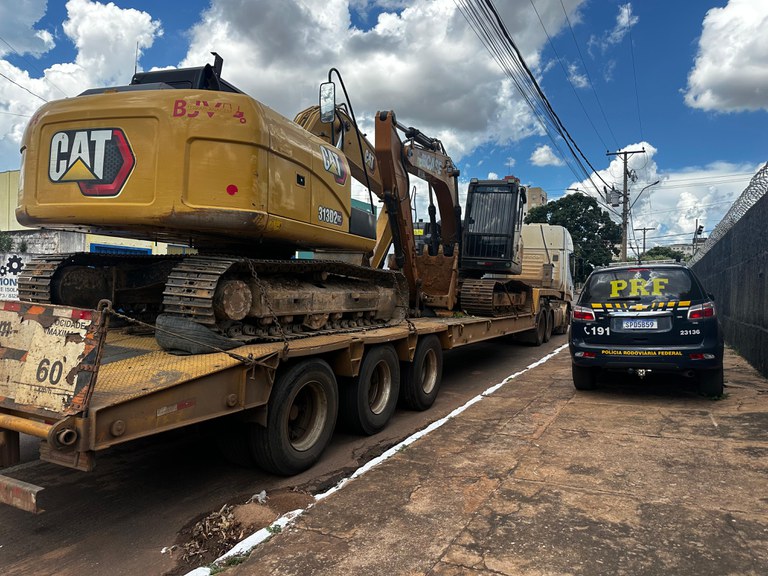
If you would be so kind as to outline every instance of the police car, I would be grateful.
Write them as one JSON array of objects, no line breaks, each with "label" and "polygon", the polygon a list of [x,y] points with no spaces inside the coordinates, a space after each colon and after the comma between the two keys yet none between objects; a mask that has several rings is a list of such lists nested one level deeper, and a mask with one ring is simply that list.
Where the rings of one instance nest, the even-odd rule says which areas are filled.
[{"label": "police car", "polygon": [[569,340],[574,386],[580,390],[594,389],[600,371],[620,371],[644,377],[649,373],[674,372],[697,378],[700,393],[710,396],[721,396],[723,391],[723,339],[715,304],[693,272],[684,265],[645,263],[604,268],[593,271],[586,281],[577,303],[573,306]]}]

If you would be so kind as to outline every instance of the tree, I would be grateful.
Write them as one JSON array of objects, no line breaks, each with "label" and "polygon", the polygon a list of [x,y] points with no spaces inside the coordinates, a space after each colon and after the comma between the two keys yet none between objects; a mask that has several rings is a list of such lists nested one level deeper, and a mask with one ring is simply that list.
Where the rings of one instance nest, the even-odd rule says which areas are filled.
[{"label": "tree", "polygon": [[532,208],[525,219],[525,223],[544,223],[563,226],[569,231],[574,242],[575,271],[574,282],[583,282],[595,267],[609,264],[613,256],[620,254],[617,246],[621,241],[621,226],[613,222],[606,211],[601,209],[594,198],[581,194],[572,194],[538,207]]},{"label": "tree", "polygon": [[641,258],[644,260],[664,260],[668,259],[682,261],[685,259],[685,255],[679,251],[666,246],[655,246],[644,253]]},{"label": "tree", "polygon": [[12,236],[8,232],[0,231],[0,252],[6,253],[12,251],[13,241]]}]

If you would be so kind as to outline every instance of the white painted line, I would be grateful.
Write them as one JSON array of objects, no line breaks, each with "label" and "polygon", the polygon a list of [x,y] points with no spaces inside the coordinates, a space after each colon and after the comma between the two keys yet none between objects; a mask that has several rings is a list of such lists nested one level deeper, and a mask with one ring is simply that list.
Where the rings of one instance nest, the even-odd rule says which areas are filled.
[{"label": "white painted line", "polygon": [[[530,370],[545,363],[567,348],[565,344],[523,369],[506,377],[503,381],[490,387],[441,419],[434,422],[410,436],[360,467],[348,477],[343,479],[327,491],[314,496],[315,501],[306,508],[292,511],[281,516],[267,528],[263,528],[240,542],[222,556],[215,560],[213,564],[219,565],[231,557],[246,554],[277,532],[290,525],[293,521],[322,500],[339,490],[350,481],[361,476],[379,464],[385,461],[398,452],[433,431],[439,428],[447,422],[484,398],[490,396],[503,386]],[[210,576],[211,570],[207,567],[199,567],[184,576]]]}]

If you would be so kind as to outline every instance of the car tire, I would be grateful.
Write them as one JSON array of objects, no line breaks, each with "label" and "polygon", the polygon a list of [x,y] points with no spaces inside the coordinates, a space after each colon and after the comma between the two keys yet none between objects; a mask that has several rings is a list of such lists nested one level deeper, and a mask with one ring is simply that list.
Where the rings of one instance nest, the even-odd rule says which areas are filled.
[{"label": "car tire", "polygon": [[592,390],[596,388],[596,384],[597,376],[596,369],[592,368],[579,366],[572,364],[572,376],[574,387],[578,390]]},{"label": "car tire", "polygon": [[698,373],[698,384],[699,394],[710,397],[717,397],[722,396],[724,388],[724,375],[722,367],[718,368],[719,369],[702,371]]}]

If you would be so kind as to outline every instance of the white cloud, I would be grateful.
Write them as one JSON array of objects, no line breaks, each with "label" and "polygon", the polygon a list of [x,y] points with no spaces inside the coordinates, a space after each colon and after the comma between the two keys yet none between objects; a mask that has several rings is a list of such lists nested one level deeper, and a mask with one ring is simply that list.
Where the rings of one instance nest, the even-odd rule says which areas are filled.
[{"label": "white cloud", "polygon": [[[162,26],[147,13],[132,9],[121,9],[111,3],[105,5],[91,0],[69,0],[66,5],[68,18],[62,25],[67,38],[77,49],[75,61],[54,64],[43,71],[41,77],[36,77],[0,58],[0,72],[15,82],[0,82],[0,107],[5,113],[0,115],[0,170],[18,168],[20,141],[27,122],[34,112],[44,101],[75,95],[90,87],[129,83],[133,73],[137,42],[141,51],[152,46],[155,39],[162,34]],[[47,31],[35,31],[30,27],[40,16],[29,7],[44,7],[45,2],[22,2],[20,10],[7,12],[6,19],[0,18],[2,30],[26,27],[28,39],[34,36],[44,41],[51,36]],[[18,52],[23,45],[31,53],[36,53],[29,43],[19,42],[15,47]]]},{"label": "white cloud", "polygon": [[[638,153],[628,156],[627,168],[636,178],[629,181],[629,204],[632,208],[630,212],[629,237],[632,244],[642,247],[642,233],[634,229],[650,228],[646,233],[647,248],[657,245],[665,245],[690,242],[697,221],[708,233],[716,226],[733,203],[748,185],[751,178],[760,166],[749,164],[718,162],[701,167],[690,167],[668,172],[659,171],[655,158],[658,150],[646,141],[624,147],[621,151],[645,150],[645,154]],[[621,207],[607,208],[602,193],[603,182],[594,175],[591,183],[589,180],[574,183],[568,187],[582,190],[591,196],[600,198],[601,206],[608,211],[615,222],[620,223]],[[623,158],[615,155],[607,168],[599,171],[600,177],[619,191],[623,191]],[[601,193],[596,192],[593,181]]]},{"label": "white cloud", "polygon": [[685,102],[689,107],[721,112],[731,112],[768,109],[768,35],[764,32],[768,19],[768,2],[749,0],[730,0],[726,6],[709,10],[704,18],[702,33],[694,66],[689,74]]},{"label": "white cloud", "polygon": [[[315,103],[318,86],[332,66],[341,71],[358,119],[368,133],[372,133],[373,116],[379,110],[395,110],[398,120],[442,141],[455,162],[485,142],[505,145],[542,131],[526,104],[486,50],[452,0],[416,0],[409,2],[377,2],[378,7],[389,7],[365,30],[351,25],[350,4],[345,0],[328,0],[320,12],[310,0],[295,0],[276,3],[265,0],[237,3],[214,0],[192,32],[189,51],[181,66],[199,65],[210,60],[209,52],[215,50],[225,58],[224,77],[262,102],[291,118],[300,110]],[[513,0],[497,8],[530,67],[536,67],[546,37],[528,0]],[[537,8],[549,31],[555,34],[566,22],[560,2]],[[570,0],[564,4],[572,17],[583,0]],[[355,0],[351,9],[364,10],[365,6]]]},{"label": "white cloud", "polygon": [[639,18],[632,11],[632,3],[619,5],[614,27],[610,30],[606,31],[602,36],[592,35],[588,42],[588,48],[591,54],[593,49],[597,48],[604,52],[610,48],[622,42],[632,26],[633,27],[639,22]]},{"label": "white cloud", "polygon": [[563,160],[556,156],[552,149],[549,145],[541,145],[535,149],[530,158],[531,163],[536,166],[562,166],[565,164]]},{"label": "white cloud", "polygon": [[38,56],[52,49],[55,45],[52,34],[48,30],[37,29],[33,26],[44,16],[46,9],[46,0],[26,0],[19,2],[6,1],[0,4],[0,36],[3,40],[0,44],[0,58],[14,52],[23,55],[28,54],[34,56]]},{"label": "white cloud", "polygon": [[[199,66],[212,61],[211,50],[225,57],[223,77],[289,118],[316,102],[318,85],[325,80],[331,66],[341,71],[355,111],[364,130],[372,135],[374,114],[379,110],[395,110],[399,121],[441,140],[456,163],[483,144],[504,146],[543,132],[530,110],[487,51],[453,0],[326,0],[321,11],[313,0],[238,0],[212,0],[196,25],[188,31],[189,47],[179,66]],[[75,95],[89,87],[126,84],[132,75],[137,41],[140,55],[163,34],[162,25],[148,13],[92,0],[69,0],[60,43],[69,42],[77,51],[73,61],[54,64],[36,78],[0,59],[0,70],[45,100]],[[564,5],[572,22],[579,22],[578,8],[587,0],[539,3],[537,17],[528,0],[509,0],[497,8],[509,32],[534,73],[538,73],[540,52],[547,39],[538,17],[552,35],[565,25]],[[0,117],[0,161],[13,168],[18,154],[18,146],[25,123],[41,100],[6,82],[0,85],[0,109],[9,112]],[[26,50],[44,51],[52,34],[32,28],[44,12],[45,2],[29,0],[21,4],[31,9],[12,13],[1,29],[22,29]],[[374,6],[383,10],[359,28],[352,24],[352,14],[365,14]]]},{"label": "white cloud", "polygon": [[580,72],[580,69],[578,65],[572,63],[568,65],[568,76],[571,83],[574,87],[581,88],[585,88],[589,86],[588,79],[586,75]]}]

